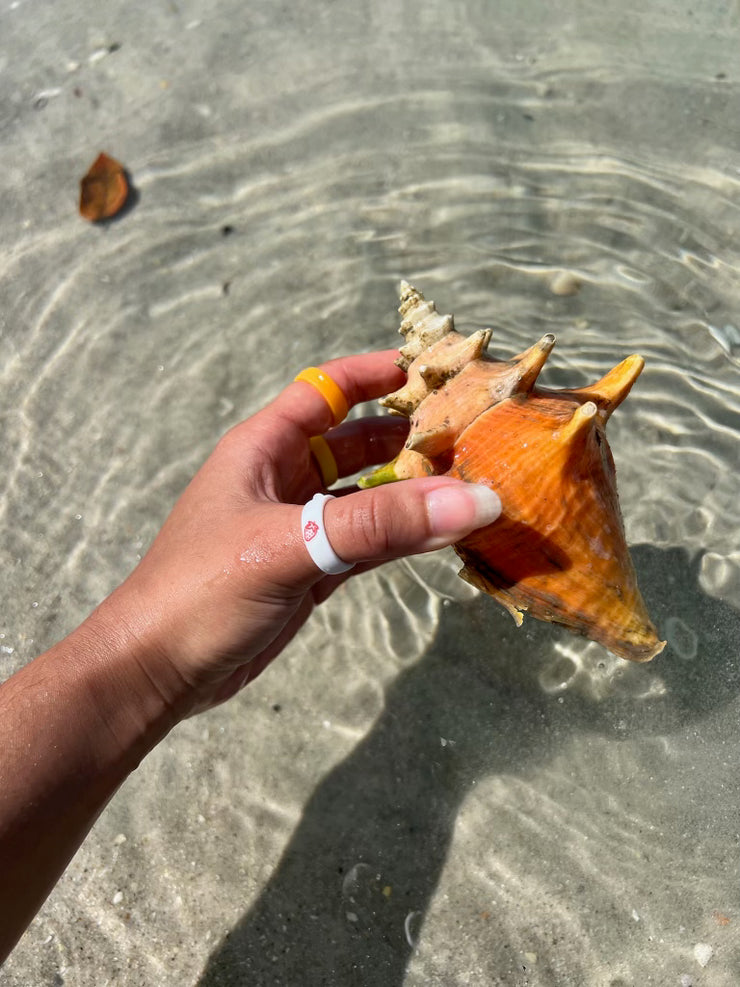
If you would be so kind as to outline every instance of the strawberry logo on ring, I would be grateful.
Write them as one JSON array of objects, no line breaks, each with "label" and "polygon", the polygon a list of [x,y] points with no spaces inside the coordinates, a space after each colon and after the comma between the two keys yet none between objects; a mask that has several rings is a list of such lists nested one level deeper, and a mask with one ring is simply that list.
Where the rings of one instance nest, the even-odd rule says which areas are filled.
[{"label": "strawberry logo on ring", "polygon": [[312,521],[309,521],[305,524],[303,533],[305,542],[308,542],[312,540],[318,532],[319,528],[316,522]]}]

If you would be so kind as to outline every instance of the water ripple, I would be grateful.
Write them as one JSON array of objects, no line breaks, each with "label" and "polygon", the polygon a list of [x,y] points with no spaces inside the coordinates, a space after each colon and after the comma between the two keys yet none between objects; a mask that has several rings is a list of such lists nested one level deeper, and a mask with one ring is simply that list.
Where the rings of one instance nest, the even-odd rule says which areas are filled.
[{"label": "water ripple", "polygon": [[[609,425],[627,531],[649,602],[670,641],[668,653],[652,666],[627,668],[597,646],[527,622],[522,629],[458,578],[452,552],[396,563],[346,584],[249,695],[205,719],[176,730],[113,803],[5,973],[7,987],[52,981],[59,968],[83,986],[114,978],[125,963],[138,983],[193,982],[193,970],[228,956],[256,982],[297,982],[289,958],[250,950],[249,942],[283,943],[287,912],[304,970],[337,977],[311,943],[347,936],[338,870],[375,857],[409,886],[378,885],[395,922],[384,941],[402,943],[391,977],[384,945],[363,955],[366,987],[429,983],[649,983],[660,972],[680,984],[696,943],[712,943],[716,983],[731,983],[738,952],[710,916],[729,905],[725,878],[737,797],[717,757],[737,762],[736,649],[740,575],[737,435],[740,428],[740,174],[734,165],[735,25],[729,6],[703,4],[688,18],[657,3],[645,3],[539,5],[532,23],[503,6],[492,19],[489,4],[295,5],[289,11],[218,0],[207,22],[170,3],[137,14],[112,9],[109,27],[126,41],[119,50],[66,2],[67,17],[13,3],[3,12],[9,97],[1,109],[4,219],[0,260],[1,586],[3,667],[8,673],[68,630],[137,563],[183,485],[223,431],[269,399],[303,364],[396,341],[396,282],[407,276],[467,331],[491,325],[493,353],[510,357],[550,330],[559,338],[542,380],[554,388],[592,382],[632,351],[646,357],[646,371]],[[139,190],[138,206],[119,222],[91,228],[75,214],[76,184],[93,135],[118,144]],[[221,937],[242,921],[246,932],[236,955]],[[404,837],[407,819],[434,839]],[[34,110],[34,94],[55,96]]]}]

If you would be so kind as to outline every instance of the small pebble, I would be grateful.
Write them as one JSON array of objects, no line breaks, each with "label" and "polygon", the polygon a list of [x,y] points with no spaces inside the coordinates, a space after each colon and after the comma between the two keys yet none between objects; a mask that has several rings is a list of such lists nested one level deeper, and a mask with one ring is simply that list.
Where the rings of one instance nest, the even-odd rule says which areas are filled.
[{"label": "small pebble", "polygon": [[573,273],[569,271],[559,271],[554,274],[550,281],[549,286],[552,293],[559,296],[570,296],[578,294],[582,285],[582,281]]},{"label": "small pebble", "polygon": [[694,947],[693,951],[694,957],[699,965],[703,968],[707,966],[713,955],[713,947],[707,943],[697,943]]},{"label": "small pebble", "polygon": [[121,903],[123,899],[123,895],[121,891],[117,891],[114,895],[112,901],[115,906]]},{"label": "small pebble", "polygon": [[126,842],[127,838],[123,833],[120,833],[114,838],[113,843],[114,845],[118,846]]}]

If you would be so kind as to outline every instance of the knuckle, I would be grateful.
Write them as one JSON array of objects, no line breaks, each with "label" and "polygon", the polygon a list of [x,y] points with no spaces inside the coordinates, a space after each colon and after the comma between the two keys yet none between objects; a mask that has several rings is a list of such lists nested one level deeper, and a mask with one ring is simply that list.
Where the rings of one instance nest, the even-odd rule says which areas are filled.
[{"label": "knuckle", "polygon": [[383,499],[377,491],[368,491],[369,495],[365,500],[362,509],[357,515],[353,533],[359,548],[363,553],[373,557],[383,556],[389,552],[392,542],[391,531],[388,524],[387,512],[383,508]]}]

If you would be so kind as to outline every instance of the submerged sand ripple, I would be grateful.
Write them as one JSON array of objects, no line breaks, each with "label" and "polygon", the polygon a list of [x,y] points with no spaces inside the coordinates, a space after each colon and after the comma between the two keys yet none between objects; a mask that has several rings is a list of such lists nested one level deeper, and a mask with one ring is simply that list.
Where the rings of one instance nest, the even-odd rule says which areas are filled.
[{"label": "submerged sand ripple", "polygon": [[[610,984],[703,981],[733,986],[738,962],[735,901],[740,601],[737,429],[740,422],[738,180],[733,159],[735,27],[730,9],[710,2],[685,15],[658,3],[513,5],[491,18],[488,4],[248,5],[218,0],[205,16],[197,5],[113,4],[105,12],[63,0],[53,5],[8,4],[1,14],[6,98],[1,102],[0,414],[3,441],[0,474],[0,658],[6,675],[70,628],[136,564],[185,482],[221,433],[317,358],[388,345],[398,276],[419,277],[443,306],[454,297],[464,331],[492,324],[503,352],[515,352],[540,333],[556,331],[560,343],[546,374],[552,387],[595,378],[621,355],[641,351],[649,367],[612,429],[622,505],[645,595],[674,647],[647,669],[626,669],[586,642],[581,649],[549,627],[521,629],[458,580],[449,554],[395,564],[346,585],[256,686],[228,706],[180,726],[121,789],[0,977],[0,985],[317,985]],[[103,146],[129,164],[140,198],[128,216],[104,229],[91,228],[75,214],[79,169]],[[630,22],[649,27],[636,47]]]}]

